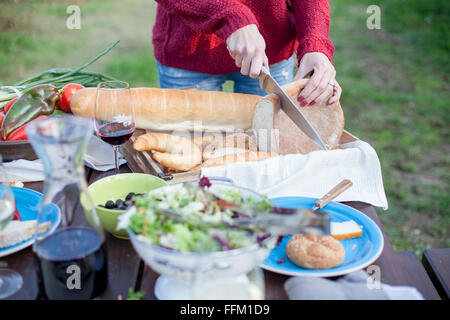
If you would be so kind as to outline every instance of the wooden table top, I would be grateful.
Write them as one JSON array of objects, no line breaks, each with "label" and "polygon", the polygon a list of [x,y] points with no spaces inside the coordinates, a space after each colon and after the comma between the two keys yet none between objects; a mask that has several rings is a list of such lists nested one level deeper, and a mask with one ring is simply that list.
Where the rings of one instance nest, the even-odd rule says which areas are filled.
[{"label": "wooden table top", "polygon": [[[144,264],[133,248],[129,240],[120,240],[105,232],[105,242],[108,252],[108,266],[109,280],[108,287],[101,297],[103,299],[118,299],[119,295],[125,299],[129,288],[136,290],[142,290],[146,292],[145,299],[155,299],[154,292],[154,284],[159,275]],[[382,253],[375,263],[381,270],[381,282],[392,285],[414,285],[414,281],[405,270],[385,233],[375,209],[370,205],[358,202],[347,202],[346,204],[364,213],[376,223],[382,231],[384,239],[384,248]],[[0,260],[7,263],[8,267],[20,273],[23,277],[24,283],[21,289],[8,299],[38,299],[39,295],[37,283],[36,268],[35,262],[31,247],[6,257],[0,258]],[[266,299],[288,299],[282,284],[289,277],[264,270],[266,290]],[[86,167],[86,177],[89,184],[103,177],[111,174],[111,172],[98,172]],[[43,183],[39,182],[25,183],[25,187],[42,192]],[[428,299],[438,299],[436,292],[424,292],[419,288],[424,297]],[[121,172],[131,172],[127,165],[121,166]]]}]

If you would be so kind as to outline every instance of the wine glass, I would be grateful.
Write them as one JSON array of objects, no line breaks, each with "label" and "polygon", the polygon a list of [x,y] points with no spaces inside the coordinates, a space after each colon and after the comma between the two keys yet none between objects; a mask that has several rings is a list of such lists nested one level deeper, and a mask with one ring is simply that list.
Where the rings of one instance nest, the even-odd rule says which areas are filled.
[{"label": "wine glass", "polygon": [[131,137],[135,130],[135,114],[129,84],[121,81],[106,81],[98,84],[97,88],[95,109],[94,112],[94,125],[97,135],[105,142],[113,146],[115,157],[115,174],[119,173],[119,160],[118,158],[120,145],[126,142]]},{"label": "wine glass", "polygon": [[[12,190],[9,185],[9,181],[7,177],[6,173],[3,168],[2,156],[0,154],[0,231],[3,230],[12,219],[15,209],[15,203],[14,196]],[[4,268],[0,265],[0,299],[6,298],[15,293],[21,288],[23,280],[20,274],[10,269]]]}]

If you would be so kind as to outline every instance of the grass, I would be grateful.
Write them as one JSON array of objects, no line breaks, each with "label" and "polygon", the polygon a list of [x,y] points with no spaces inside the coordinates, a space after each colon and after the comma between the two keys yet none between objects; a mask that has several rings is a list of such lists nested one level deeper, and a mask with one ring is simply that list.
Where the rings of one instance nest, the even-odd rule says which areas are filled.
[{"label": "grass", "polygon": [[[346,129],[372,145],[377,151],[382,165],[385,187],[389,203],[389,211],[377,211],[395,250],[413,250],[420,252],[427,248],[450,247],[449,181],[450,150],[448,125],[449,121],[449,24],[450,6],[448,1],[415,0],[331,0],[332,21],[331,36],[336,48],[334,62],[340,83],[344,90],[341,101],[346,117]],[[76,67],[94,56],[116,39],[121,39],[120,45],[90,68],[128,82],[133,86],[158,86],[157,73],[151,45],[151,29],[155,13],[155,2],[146,0],[34,1],[0,1],[0,83],[11,84],[36,72],[55,67]],[[68,30],[65,25],[67,17],[66,6],[77,3],[81,9],[81,30]],[[367,8],[371,3],[381,7],[381,30],[366,29]],[[227,82],[225,90],[231,90],[233,83]]]},{"label": "grass", "polygon": [[[334,61],[338,74],[338,79],[344,89],[341,101],[346,117],[346,129],[368,142],[377,150],[383,170],[384,182],[390,207],[387,212],[378,211],[380,217],[395,250],[413,250],[419,252],[432,247],[450,247],[449,235],[450,224],[448,187],[449,183],[449,116],[448,51],[444,54],[449,38],[448,23],[441,18],[443,12],[448,12],[448,4],[436,13],[434,1],[408,1],[409,7],[402,1],[378,1],[381,9],[381,30],[370,30],[366,29],[366,8],[377,1],[334,1],[332,5],[332,30],[331,35],[336,47]],[[411,28],[421,18],[425,21],[432,21],[427,28]]]}]

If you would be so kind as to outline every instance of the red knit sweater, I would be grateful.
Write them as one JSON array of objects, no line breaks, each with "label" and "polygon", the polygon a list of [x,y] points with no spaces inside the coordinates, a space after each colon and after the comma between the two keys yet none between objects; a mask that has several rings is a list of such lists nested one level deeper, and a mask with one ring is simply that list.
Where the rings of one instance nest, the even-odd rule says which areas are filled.
[{"label": "red knit sweater", "polygon": [[297,50],[297,55],[299,59],[307,52],[322,52],[331,60],[334,51],[334,47],[328,36],[329,28],[329,7],[328,0],[156,0],[158,4],[155,24],[153,28],[153,41],[155,56],[158,61],[164,65],[211,74],[224,74],[239,71],[230,55],[226,47],[226,38],[239,28],[251,24],[256,24],[266,43],[266,52],[270,65],[288,58]]}]

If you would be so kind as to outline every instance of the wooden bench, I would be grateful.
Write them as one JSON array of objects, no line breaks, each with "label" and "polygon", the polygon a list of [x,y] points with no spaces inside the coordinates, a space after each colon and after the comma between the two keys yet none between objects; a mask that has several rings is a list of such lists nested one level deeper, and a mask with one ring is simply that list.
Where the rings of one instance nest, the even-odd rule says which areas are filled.
[{"label": "wooden bench", "polygon": [[425,269],[439,294],[442,299],[450,299],[450,248],[444,248],[440,249],[435,249],[425,250],[423,254],[422,261]]},{"label": "wooden bench", "polygon": [[440,300],[440,297],[430,278],[419,260],[414,252],[410,251],[406,251],[402,252],[395,252],[402,267],[403,275],[406,281],[408,286],[412,286],[417,288],[417,289],[422,295],[426,300]]}]

